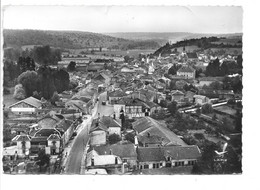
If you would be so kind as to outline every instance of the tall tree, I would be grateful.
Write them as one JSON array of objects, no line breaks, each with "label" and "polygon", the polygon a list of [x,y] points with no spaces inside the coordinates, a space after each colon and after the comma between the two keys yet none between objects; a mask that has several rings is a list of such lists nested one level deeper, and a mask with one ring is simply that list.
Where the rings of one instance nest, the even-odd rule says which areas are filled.
[{"label": "tall tree", "polygon": [[36,72],[34,71],[27,71],[25,72],[24,72],[20,75],[19,75],[18,79],[18,83],[23,85],[24,88],[26,92],[27,97],[32,96],[34,91],[38,90],[37,89],[38,83],[38,76]]}]

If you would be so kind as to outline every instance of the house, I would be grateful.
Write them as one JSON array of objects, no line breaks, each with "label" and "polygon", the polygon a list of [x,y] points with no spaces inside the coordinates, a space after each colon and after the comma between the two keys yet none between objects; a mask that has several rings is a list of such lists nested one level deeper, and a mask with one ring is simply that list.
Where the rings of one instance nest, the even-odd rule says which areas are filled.
[{"label": "house", "polygon": [[107,128],[103,123],[99,122],[99,118],[92,120],[91,128],[89,134],[90,132],[90,144],[91,146],[102,145],[106,144],[106,142],[108,130]]},{"label": "house", "polygon": [[17,143],[17,153],[20,157],[21,156],[29,155],[31,146],[31,139],[29,135],[19,135],[15,136],[12,140],[12,141]]},{"label": "house", "polygon": [[173,146],[145,147],[138,147],[137,151],[138,159],[138,168],[142,170],[149,169],[154,169],[178,167],[191,166],[191,170],[193,166],[201,156],[201,153],[198,147],[194,145],[187,145],[185,146]]},{"label": "house", "polygon": [[134,144],[130,143],[131,144],[115,144],[111,145],[99,146],[95,147],[95,151],[100,155],[114,155],[120,157],[123,163],[127,163],[127,168],[130,170],[135,169],[137,165],[137,155],[136,150]]},{"label": "house", "polygon": [[[68,109],[76,110],[76,111],[81,113],[86,114],[90,113],[90,106],[91,106],[93,102],[92,102],[90,98],[88,102],[86,102],[81,100],[81,99],[74,97],[73,98],[66,102],[65,103],[65,108]],[[78,117],[82,115],[83,114],[77,114]]]},{"label": "house", "polygon": [[29,97],[25,99],[15,103],[9,106],[10,110],[15,114],[20,114],[18,115],[25,114],[32,114],[36,113],[38,109],[42,109],[42,102],[39,100],[33,97]]},{"label": "house", "polygon": [[194,100],[194,103],[199,105],[203,105],[203,104],[211,102],[209,101],[211,100],[207,97],[202,95],[195,95],[193,96]]},{"label": "house", "polygon": [[87,72],[97,72],[104,69],[104,63],[92,63],[94,62],[90,63],[87,67]]},{"label": "house", "polygon": [[99,155],[97,151],[93,148],[93,149],[88,151],[86,158],[86,170],[100,169],[104,169],[106,170],[108,174],[117,174],[124,173],[124,168],[123,170],[124,165],[120,157],[113,155],[107,154],[109,155]]},{"label": "house", "polygon": [[111,117],[107,116],[103,116],[99,119],[99,123],[103,124],[105,127],[106,125],[106,127],[108,131],[108,135],[116,134],[120,136],[121,136],[121,124],[116,121],[116,120]]},{"label": "house", "polygon": [[197,95],[195,93],[191,91],[187,91],[185,94],[184,99],[188,102],[193,103],[194,99],[194,95]]},{"label": "house", "polygon": [[186,53],[188,61],[194,62],[195,60],[195,62],[199,61],[199,59],[197,53],[193,52],[188,52]]},{"label": "house", "polygon": [[110,104],[113,104],[123,97],[127,95],[122,91],[120,90],[113,90],[115,91],[107,92],[107,94],[108,100]]},{"label": "house", "polygon": [[49,148],[50,149],[46,152],[49,152],[49,154],[54,155],[59,153],[61,148],[61,144],[59,135],[55,134],[51,134],[47,139],[47,145]]},{"label": "house", "polygon": [[172,100],[176,101],[177,102],[181,102],[184,98],[184,93],[178,90],[174,90],[172,91],[171,92]]},{"label": "house", "polygon": [[177,76],[183,76],[188,79],[195,79],[195,72],[196,70],[190,66],[184,65],[186,66],[182,66],[177,72]]},{"label": "house", "polygon": [[125,105],[125,110],[123,110],[125,114],[126,117],[131,118],[141,117],[148,116],[150,115],[150,111],[149,106],[142,101],[136,98],[135,99],[131,98],[128,98],[127,97],[120,99],[118,102],[119,105]]},{"label": "house", "polygon": [[[142,137],[154,138],[156,142],[161,141],[160,144],[162,146],[172,145],[179,146],[183,146],[187,144],[174,133],[167,128],[166,124],[158,121],[149,117],[143,117],[139,119],[132,123],[133,128],[136,132],[138,141],[140,141],[139,143],[144,146],[154,146],[154,142],[150,141],[147,145],[146,141],[148,141]],[[155,138],[152,136],[158,136]],[[142,141],[143,138],[145,141]],[[158,137],[160,137],[161,138],[156,138]]]}]

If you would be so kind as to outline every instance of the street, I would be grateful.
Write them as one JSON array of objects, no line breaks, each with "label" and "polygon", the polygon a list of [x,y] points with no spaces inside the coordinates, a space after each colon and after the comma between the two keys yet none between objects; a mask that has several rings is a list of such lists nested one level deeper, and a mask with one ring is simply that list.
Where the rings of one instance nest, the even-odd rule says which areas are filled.
[{"label": "street", "polygon": [[100,116],[104,115],[108,116],[113,114],[114,110],[113,111],[113,106],[109,105],[102,105],[102,101],[106,101],[106,92],[100,94],[99,99],[99,100],[95,105],[92,111],[92,116],[89,116],[87,119],[83,120],[81,128],[79,130],[78,134],[75,138],[71,148],[69,152],[68,153],[67,163],[65,165],[65,174],[80,174],[81,170],[81,163],[83,156],[84,151],[89,140],[89,132],[91,125],[93,119],[98,117],[98,113],[100,113]]}]

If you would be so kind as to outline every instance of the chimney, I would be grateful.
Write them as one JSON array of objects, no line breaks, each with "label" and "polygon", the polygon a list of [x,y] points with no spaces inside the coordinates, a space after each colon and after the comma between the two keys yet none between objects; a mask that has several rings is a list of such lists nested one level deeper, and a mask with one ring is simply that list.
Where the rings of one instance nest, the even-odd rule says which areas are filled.
[{"label": "chimney", "polygon": [[112,150],[110,148],[110,155],[112,155]]}]

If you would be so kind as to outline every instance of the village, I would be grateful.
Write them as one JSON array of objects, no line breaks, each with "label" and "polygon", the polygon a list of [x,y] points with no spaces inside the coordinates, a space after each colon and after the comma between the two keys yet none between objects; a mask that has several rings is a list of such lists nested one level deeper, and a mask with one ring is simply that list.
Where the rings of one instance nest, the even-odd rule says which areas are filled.
[{"label": "village", "polygon": [[[147,54],[139,54],[139,56],[119,56],[105,55],[106,51],[99,48],[91,49],[92,54],[78,54],[62,53],[61,60],[57,64],[49,65],[51,69],[67,70],[69,74],[69,79],[73,86],[69,89],[55,94],[55,100],[50,101],[43,98],[37,99],[37,93],[8,105],[4,104],[4,141],[3,164],[5,173],[16,174],[119,174],[137,175],[154,174],[224,174],[241,172],[242,145],[241,141],[242,123],[242,73],[236,71],[242,63],[241,56],[236,53],[226,53],[198,52],[182,47],[178,49],[172,48],[171,53]],[[222,76],[217,76],[213,73],[211,68],[214,64],[219,66]],[[224,68],[231,66],[233,70],[225,72]]]}]

